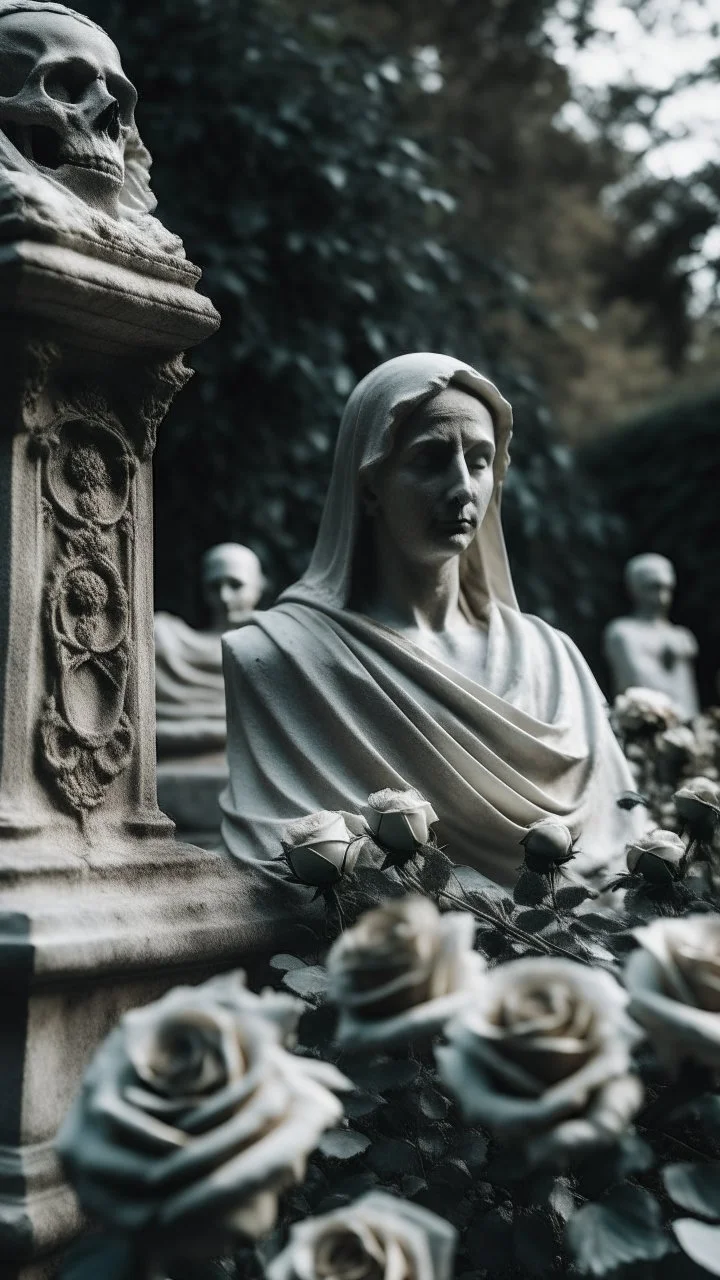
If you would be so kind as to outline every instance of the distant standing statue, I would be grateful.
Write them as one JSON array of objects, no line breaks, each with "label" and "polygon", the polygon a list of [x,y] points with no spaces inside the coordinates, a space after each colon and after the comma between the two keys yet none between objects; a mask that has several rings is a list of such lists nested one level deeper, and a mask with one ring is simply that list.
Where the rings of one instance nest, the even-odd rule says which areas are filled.
[{"label": "distant standing statue", "polygon": [[683,719],[690,720],[700,713],[694,665],[697,654],[697,643],[691,631],[670,622],[668,616],[672,603],[676,579],[672,563],[661,554],[647,553],[633,557],[628,563],[625,572],[626,587],[634,606],[634,615],[614,620],[607,628],[605,634],[605,653],[612,672],[616,694],[625,691],[628,687],[639,686],[656,690],[669,696]]},{"label": "distant standing statue", "polygon": [[582,849],[574,866],[589,876],[617,864],[640,817],[617,808],[616,797],[633,786],[630,771],[611,732],[601,692],[575,644],[541,620],[519,612],[500,525],[500,496],[509,460],[512,409],[494,385],[468,365],[445,355],[419,353],[394,358],[370,373],[353,391],[343,415],[324,512],[309,569],[272,609],[257,614],[224,638],[230,783],[222,798],[224,842],[249,869],[248,881],[272,886],[282,830],[291,820],[320,809],[356,811],[376,789],[416,787],[440,815],[436,834],[450,856],[505,884],[513,882],[522,859],[520,842],[530,823],[554,815],[569,825]]},{"label": "distant standing statue", "polygon": [[224,750],[226,737],[225,693],[222,666],[221,634],[231,628],[238,626],[255,607],[265,587],[260,560],[251,549],[235,543],[224,543],[210,549],[202,559],[203,594],[210,613],[210,631],[197,631],[175,616],[160,611],[155,618],[157,748],[160,757]]}]

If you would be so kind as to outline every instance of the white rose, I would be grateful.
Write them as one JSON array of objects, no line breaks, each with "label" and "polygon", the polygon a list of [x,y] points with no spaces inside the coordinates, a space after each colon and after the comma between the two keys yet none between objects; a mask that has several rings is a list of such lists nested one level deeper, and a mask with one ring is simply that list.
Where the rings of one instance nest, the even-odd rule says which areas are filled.
[{"label": "white rose", "polygon": [[645,1028],[661,1059],[673,1069],[687,1058],[714,1068],[720,1067],[720,914],[690,914],[680,919],[671,918],[659,919],[648,926],[633,931],[640,947],[629,956],[625,971],[625,983],[630,995],[632,1016]]},{"label": "white rose", "polygon": [[642,1088],[632,1070],[630,1052],[641,1033],[626,1015],[627,996],[611,975],[562,958],[531,958],[508,962],[485,974],[476,996],[446,1028],[448,1045],[436,1048],[440,1076],[457,1098],[467,1122],[485,1126],[504,1140],[524,1145],[531,1163],[566,1164],[573,1155],[614,1140],[626,1127],[642,1101]]},{"label": "white rose", "polygon": [[441,915],[432,902],[418,895],[411,895],[365,913],[354,927],[340,936],[331,949],[326,960],[330,983],[330,995],[341,1011],[336,1036],[343,1047],[372,1047],[404,1042],[414,1035],[433,1035],[468,998],[485,966],[481,958],[473,949],[476,922],[469,913],[454,912]]},{"label": "white rose", "polygon": [[692,839],[712,844],[720,825],[720,785],[712,779],[701,776],[686,780],[680,789],[676,791],[673,798],[676,811],[683,825]]},{"label": "white rose", "polygon": [[352,874],[357,862],[362,846],[362,839],[349,830],[344,813],[321,811],[297,820],[285,827],[282,836],[282,843],[286,858],[296,878],[303,883],[319,887],[330,886],[337,883],[345,876]]},{"label": "white rose", "polygon": [[153,1004],[126,1014],[97,1052],[88,1069],[80,1092],[56,1139],[61,1160],[85,1210],[110,1226],[125,1231],[141,1231],[177,1245],[177,1234],[206,1243],[209,1252],[234,1233],[257,1239],[274,1225],[281,1190],[304,1176],[305,1162],[325,1130],[341,1120],[343,1108],[333,1093],[351,1086],[332,1065],[289,1054],[283,1046],[303,1006],[287,997],[268,993],[258,998],[244,988],[244,974],[225,976],[195,988],[179,987]]},{"label": "white rose", "polygon": [[676,833],[658,828],[628,844],[626,851],[627,869],[632,873],[637,872],[650,882],[658,884],[667,883],[682,878],[684,871],[687,850],[684,842]]},{"label": "white rose", "polygon": [[419,792],[413,788],[403,791],[388,788],[369,795],[365,814],[369,828],[380,844],[393,851],[410,855],[429,841],[431,825],[439,820],[431,804],[423,799]]},{"label": "white rose", "polygon": [[671,699],[661,692],[638,686],[629,688],[617,696],[613,705],[611,718],[622,734],[653,734],[667,729],[679,723],[679,716]]},{"label": "white rose", "polygon": [[315,1218],[308,1219],[292,1227],[288,1246],[266,1269],[268,1280],[452,1280],[457,1233],[447,1221],[426,1209],[383,1192],[371,1192],[346,1207]]}]

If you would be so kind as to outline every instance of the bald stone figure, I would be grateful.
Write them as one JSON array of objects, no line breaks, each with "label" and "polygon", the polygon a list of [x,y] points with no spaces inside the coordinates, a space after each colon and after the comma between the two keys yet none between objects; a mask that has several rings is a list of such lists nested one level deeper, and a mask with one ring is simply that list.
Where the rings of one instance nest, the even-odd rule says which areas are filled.
[{"label": "bald stone figure", "polygon": [[637,555],[627,563],[625,574],[626,587],[634,607],[632,616],[615,619],[606,629],[604,639],[605,654],[611,669],[616,695],[635,685],[656,690],[669,696],[682,719],[688,722],[700,713],[694,665],[697,654],[697,641],[690,631],[668,621],[676,580],[673,564],[666,557],[653,553]]},{"label": "bald stone figure", "polygon": [[197,631],[175,616],[160,611],[155,618],[157,750],[159,758],[192,755],[223,751],[226,743],[225,691],[222,668],[221,636],[224,632],[237,626],[257,605],[265,585],[262,569],[257,556],[247,547],[233,543],[223,543],[205,552],[202,563],[203,594],[210,613],[210,630]]}]

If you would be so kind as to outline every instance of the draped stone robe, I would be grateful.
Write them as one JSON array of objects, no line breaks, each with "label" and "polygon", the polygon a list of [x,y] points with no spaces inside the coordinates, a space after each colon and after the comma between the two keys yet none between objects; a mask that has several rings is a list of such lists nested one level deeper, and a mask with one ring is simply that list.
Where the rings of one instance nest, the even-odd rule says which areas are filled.
[{"label": "draped stone robe", "polygon": [[[508,455],[512,411],[495,387],[473,369],[449,357],[423,353],[390,360],[363,380],[351,395],[341,424],[332,477],[313,558],[306,574],[268,611],[255,614],[223,639],[228,721],[229,785],[222,798],[224,840],[231,853],[259,873],[256,883],[276,873],[282,828],[292,819],[320,809],[359,810],[378,789],[416,787],[440,815],[436,833],[449,856],[504,884],[512,883],[522,859],[521,838],[530,822],[549,815],[563,819],[579,840],[577,870],[592,878],[619,869],[625,842],[644,824],[643,816],[617,809],[616,798],[634,782],[609,726],[604,701],[590,670],[573,642],[543,621],[518,611],[500,523],[500,498]],[[471,680],[397,632],[350,608],[353,561],[361,523],[360,489],[370,470],[389,454],[398,422],[424,399],[451,383],[479,397],[492,411],[496,434],[495,491],[486,517],[460,563],[463,612],[488,630],[485,669]]]}]

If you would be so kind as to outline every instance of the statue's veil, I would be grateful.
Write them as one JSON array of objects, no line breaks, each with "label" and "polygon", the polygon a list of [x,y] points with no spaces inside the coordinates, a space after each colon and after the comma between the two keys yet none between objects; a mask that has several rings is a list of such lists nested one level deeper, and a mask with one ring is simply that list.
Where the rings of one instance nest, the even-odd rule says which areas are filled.
[{"label": "statue's veil", "polygon": [[502,485],[509,461],[509,443],[512,432],[512,409],[493,383],[465,363],[443,354],[413,353],[391,359],[372,371],[355,387],[344,410],[338,436],[331,478],[314,551],[306,574],[280,597],[283,602],[292,600],[342,609],[348,606],[356,545],[361,525],[361,488],[368,471],[390,455],[398,424],[423,401],[451,384],[481,399],[493,416],[496,441],[493,495],[484,520],[461,562],[461,586],[465,607],[472,617],[483,619],[491,601],[518,608],[508,562],[501,523],[500,508]]}]

